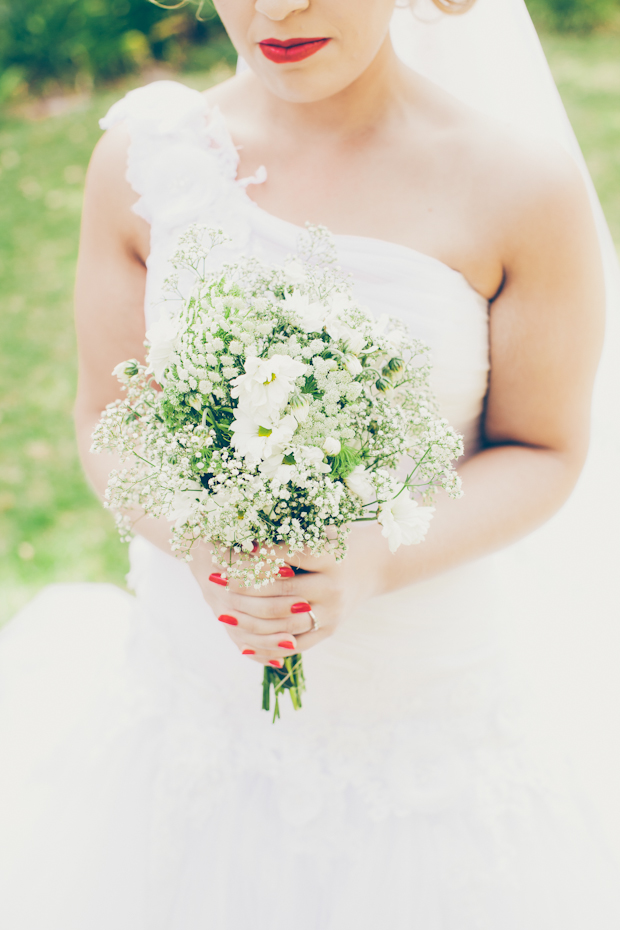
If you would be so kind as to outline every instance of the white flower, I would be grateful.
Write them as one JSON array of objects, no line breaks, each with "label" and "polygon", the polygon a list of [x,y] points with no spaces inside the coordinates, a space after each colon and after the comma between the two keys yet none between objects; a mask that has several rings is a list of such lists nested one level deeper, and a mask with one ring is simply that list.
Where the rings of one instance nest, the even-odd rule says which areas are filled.
[{"label": "white flower", "polygon": [[268,478],[273,478],[279,468],[283,462],[283,454],[280,452],[271,455],[265,458],[261,463],[259,467],[259,470],[261,474]]},{"label": "white flower", "polygon": [[359,496],[366,504],[376,498],[376,492],[374,487],[368,476],[369,474],[363,465],[357,465],[354,469],[344,480],[345,484],[351,492]]},{"label": "white flower", "polygon": [[235,411],[235,418],[230,428],[233,435],[231,445],[239,451],[249,462],[256,463],[265,460],[275,455],[279,455],[282,462],[282,447],[291,440],[298,423],[292,415],[284,416],[275,427],[265,427],[259,424],[250,416],[238,407]]},{"label": "white flower", "polygon": [[333,314],[338,315],[344,314],[349,310],[351,303],[349,295],[342,293],[335,293],[328,297],[328,302],[330,310]]},{"label": "white flower", "polygon": [[285,263],[284,268],[284,276],[286,281],[289,285],[296,286],[304,283],[306,279],[306,274],[303,266],[297,259],[293,259]]},{"label": "white flower", "polygon": [[411,498],[407,492],[403,492],[398,496],[386,502],[380,506],[377,519],[383,528],[381,535],[388,539],[389,549],[393,554],[401,544],[408,545],[421,543],[424,539],[434,512],[434,507],[421,507]]},{"label": "white flower", "polygon": [[303,363],[286,355],[276,355],[269,359],[254,357],[246,358],[244,363],[245,373],[230,382],[233,387],[230,395],[238,401],[239,408],[263,426],[270,426],[278,421],[282,410],[286,405],[294,388],[295,379],[304,374],[306,367]]},{"label": "white flower", "polygon": [[323,461],[324,457],[323,451],[319,448],[314,446],[310,447],[306,446],[300,446],[295,453],[296,458],[310,466],[314,466],[317,470],[326,474],[331,471],[330,466]]},{"label": "white flower", "polygon": [[348,349],[353,355],[357,355],[364,349],[367,344],[367,339],[360,331],[349,329],[349,333],[346,338]]},{"label": "white flower", "polygon": [[174,495],[172,503],[172,508],[167,515],[168,522],[175,522],[175,527],[178,529],[196,513],[201,503],[206,503],[206,499],[212,496],[209,492],[200,485],[196,483],[191,489],[181,491],[177,490]]},{"label": "white flower", "polygon": [[157,382],[161,381],[165,371],[172,362],[172,357],[175,353],[178,343],[180,325],[179,320],[163,319],[154,323],[146,333],[146,339],[150,345],[147,357],[148,367],[148,372],[153,374]]},{"label": "white flower", "polygon": [[363,369],[362,364],[356,355],[353,354],[345,356],[345,367],[351,376],[355,378]]},{"label": "white flower", "polygon": [[263,461],[259,467],[261,474],[265,477],[271,479],[273,488],[286,484],[290,480],[294,470],[294,466],[283,464],[283,455],[279,453],[271,456]]},{"label": "white flower", "polygon": [[111,375],[116,376],[119,381],[125,384],[129,382],[130,375],[137,372],[137,362],[133,361],[124,361],[115,366]]},{"label": "white flower", "polygon": [[292,414],[299,424],[305,422],[309,414],[310,408],[310,400],[308,395],[304,394],[299,394],[292,397],[290,403],[290,407]]},{"label": "white flower", "polygon": [[354,330],[344,321],[338,316],[334,314],[330,314],[326,320],[325,327],[328,334],[332,339],[343,341],[346,345],[349,352],[354,356],[361,352],[367,344],[367,340],[364,335]]},{"label": "white flower", "polygon": [[294,312],[299,318],[299,323],[300,327],[305,333],[316,332],[320,332],[323,328],[328,309],[320,303],[316,302],[310,303],[309,299],[307,295],[302,295],[299,291],[295,290],[292,295],[285,295],[284,302],[285,309]]},{"label": "white flower", "polygon": [[323,450],[327,456],[335,456],[339,454],[341,450],[341,442],[337,439],[333,437],[327,437],[323,445]]}]

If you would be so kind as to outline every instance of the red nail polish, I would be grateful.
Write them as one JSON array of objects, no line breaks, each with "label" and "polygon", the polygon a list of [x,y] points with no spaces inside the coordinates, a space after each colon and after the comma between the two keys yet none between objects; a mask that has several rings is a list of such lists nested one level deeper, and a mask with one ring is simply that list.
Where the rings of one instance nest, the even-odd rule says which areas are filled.
[{"label": "red nail polish", "polygon": [[253,544],[252,553],[255,554],[258,552],[260,547],[258,542],[255,541]]},{"label": "red nail polish", "polygon": [[291,613],[297,614],[298,613],[306,613],[310,612],[312,608],[310,604],[306,602],[299,602],[291,605]]},{"label": "red nail polish", "polygon": [[209,577],[209,581],[218,584],[222,586],[228,586],[228,580],[223,577],[221,573],[212,573]]},{"label": "red nail polish", "polygon": [[290,641],[283,641],[278,643],[279,648],[290,649],[294,649],[295,647],[294,643]]},{"label": "red nail polish", "polygon": [[255,650],[251,649],[245,649],[242,651],[242,655],[253,655],[255,654]]},{"label": "red nail polish", "polygon": [[273,666],[278,668],[282,668],[282,663],[278,660],[269,660],[269,664]]},{"label": "red nail polish", "polygon": [[218,617],[218,621],[234,626],[238,626],[238,621],[235,617],[228,615],[223,614]]},{"label": "red nail polish", "polygon": [[282,578],[290,578],[295,577],[295,572],[289,565],[285,565],[279,568],[279,573]]}]

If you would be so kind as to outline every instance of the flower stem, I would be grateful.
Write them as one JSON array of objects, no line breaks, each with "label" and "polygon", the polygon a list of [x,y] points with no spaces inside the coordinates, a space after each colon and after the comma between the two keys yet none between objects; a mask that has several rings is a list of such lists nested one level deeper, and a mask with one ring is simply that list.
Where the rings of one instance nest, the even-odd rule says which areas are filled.
[{"label": "flower stem", "polygon": [[271,701],[271,687],[274,691],[274,705],[273,722],[280,717],[280,710],[279,699],[284,690],[288,690],[290,695],[293,708],[298,711],[302,706],[301,695],[305,689],[305,680],[301,655],[297,654],[285,658],[282,669],[271,666],[264,666],[262,709],[266,711],[270,711]]}]

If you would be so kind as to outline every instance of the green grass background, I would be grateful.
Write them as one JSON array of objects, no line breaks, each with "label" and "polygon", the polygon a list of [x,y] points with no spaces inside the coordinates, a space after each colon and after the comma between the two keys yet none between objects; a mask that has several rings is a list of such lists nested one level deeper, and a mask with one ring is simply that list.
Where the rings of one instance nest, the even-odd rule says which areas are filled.
[{"label": "green grass background", "polygon": [[[127,568],[127,548],[119,542],[110,519],[85,483],[77,458],[71,416],[76,377],[75,346],[72,317],[72,293],[84,173],[92,149],[99,136],[98,121],[115,99],[136,83],[136,79],[110,91],[98,93],[78,111],[37,121],[0,116],[0,623],[4,622],[42,586],[52,581],[112,581],[122,586]],[[586,37],[552,35],[544,40],[551,66],[588,162],[616,241],[620,245],[620,37],[601,35]],[[213,73],[181,76],[181,80],[194,87],[205,87],[219,76]]]}]

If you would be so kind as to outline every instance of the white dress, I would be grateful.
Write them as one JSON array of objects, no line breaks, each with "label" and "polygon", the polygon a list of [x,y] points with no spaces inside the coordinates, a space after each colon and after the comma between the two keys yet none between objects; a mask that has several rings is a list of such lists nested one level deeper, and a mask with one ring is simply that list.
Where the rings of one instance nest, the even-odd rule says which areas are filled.
[{"label": "white dress", "polygon": [[[490,558],[367,603],[304,658],[308,688],[301,713],[287,707],[276,726],[260,708],[262,667],[242,659],[205,603],[188,566],[136,536],[131,545],[131,596],[107,585],[59,585],[46,590],[13,621],[0,638],[0,922],[3,930],[378,930],[620,930],[617,872],[589,813],[526,747],[512,696],[502,619],[502,592]],[[151,224],[152,248],[148,262],[147,323],[155,317],[176,236],[193,221],[220,226],[233,237],[226,259],[247,252],[275,261],[294,251],[300,230],[255,206],[244,188],[262,179],[236,180],[237,154],[219,113],[208,110],[204,96],[171,81],[134,91],[112,108],[103,126],[127,120],[131,136],[128,179],[141,198],[135,210]],[[469,455],[476,449],[489,368],[487,303],[459,273],[433,258],[396,244],[354,236],[336,236],[341,265],[353,275],[358,295],[373,311],[397,315],[434,350],[434,383],[443,413],[466,435]]]}]

